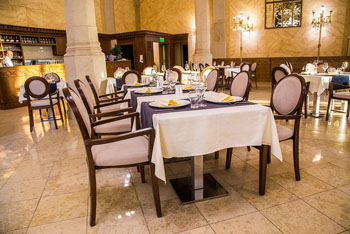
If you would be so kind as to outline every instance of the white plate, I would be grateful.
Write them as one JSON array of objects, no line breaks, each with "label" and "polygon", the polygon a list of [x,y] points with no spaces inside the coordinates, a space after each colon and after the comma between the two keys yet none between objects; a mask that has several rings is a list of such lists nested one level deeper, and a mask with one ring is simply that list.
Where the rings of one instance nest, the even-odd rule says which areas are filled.
[{"label": "white plate", "polygon": [[190,101],[186,100],[182,100],[172,99],[174,100],[180,104],[179,106],[164,106],[159,103],[159,101],[155,101],[148,104],[152,107],[161,108],[167,109],[172,108],[177,108],[186,106],[190,104]]},{"label": "white plate", "polygon": [[234,100],[235,101],[227,102],[223,102],[215,100],[213,97],[205,97],[204,100],[212,103],[221,104],[226,104],[238,102],[243,100],[243,98],[235,96],[231,96]]},{"label": "white plate", "polygon": [[128,87],[141,87],[149,85],[149,83],[139,83],[141,85],[128,84],[124,84]]},{"label": "white plate", "polygon": [[160,88],[150,88],[152,92],[145,92],[147,91],[147,87],[146,89],[144,88],[140,89],[138,89],[134,91],[135,93],[142,94],[150,94],[161,93],[162,91],[162,89]]}]

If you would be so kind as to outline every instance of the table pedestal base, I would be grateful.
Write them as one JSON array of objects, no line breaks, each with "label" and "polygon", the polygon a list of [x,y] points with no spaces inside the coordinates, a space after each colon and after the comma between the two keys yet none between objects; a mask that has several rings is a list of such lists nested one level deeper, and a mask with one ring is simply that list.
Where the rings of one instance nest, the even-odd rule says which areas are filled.
[{"label": "table pedestal base", "polygon": [[189,203],[197,201],[204,200],[228,195],[228,193],[215,179],[212,175],[208,174],[203,174],[203,188],[199,189],[193,189],[193,177],[188,177],[172,179],[171,178],[170,182],[175,190],[182,203]]}]

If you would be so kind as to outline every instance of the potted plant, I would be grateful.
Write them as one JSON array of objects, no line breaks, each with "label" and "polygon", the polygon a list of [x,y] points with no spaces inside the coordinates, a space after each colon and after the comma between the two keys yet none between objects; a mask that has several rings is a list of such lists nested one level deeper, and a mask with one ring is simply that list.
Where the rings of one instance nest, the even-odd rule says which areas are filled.
[{"label": "potted plant", "polygon": [[114,57],[115,58],[120,59],[121,57],[122,51],[121,47],[117,44],[115,44],[114,49],[113,47],[110,51],[111,53]]}]

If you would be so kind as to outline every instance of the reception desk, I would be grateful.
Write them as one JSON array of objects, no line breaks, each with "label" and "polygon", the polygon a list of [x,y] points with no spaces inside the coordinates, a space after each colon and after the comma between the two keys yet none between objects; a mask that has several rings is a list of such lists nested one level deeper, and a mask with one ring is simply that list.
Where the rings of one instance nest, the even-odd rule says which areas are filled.
[{"label": "reception desk", "polygon": [[9,67],[0,67],[0,109],[9,109],[19,107],[26,105],[26,103],[18,103],[19,96],[20,86],[25,84],[25,80],[32,76],[42,76],[47,73],[52,72],[57,73],[64,81],[66,78],[64,64],[46,64],[42,65],[21,66]]}]

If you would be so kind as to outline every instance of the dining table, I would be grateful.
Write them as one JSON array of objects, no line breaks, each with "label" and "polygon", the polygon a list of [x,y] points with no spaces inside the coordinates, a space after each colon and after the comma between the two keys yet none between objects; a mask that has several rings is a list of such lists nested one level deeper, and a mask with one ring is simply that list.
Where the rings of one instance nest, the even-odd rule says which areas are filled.
[{"label": "dining table", "polygon": [[[159,101],[172,99],[177,100],[187,100],[189,96],[187,92],[175,94],[164,94],[160,93],[152,94],[140,94],[135,92],[141,88],[129,88],[125,98],[129,98],[133,104],[133,108],[140,113],[141,119],[141,124],[142,128],[151,127],[155,129],[155,137],[151,161],[155,164],[155,175],[166,183],[167,180],[164,163],[164,159],[191,157],[192,173],[191,177],[178,178],[170,180],[181,201],[185,203],[226,195],[227,191],[220,185],[210,173],[203,174],[203,156],[217,151],[233,147],[252,146],[261,146],[262,152],[259,157],[261,165],[259,171],[259,192],[262,196],[265,192],[267,148],[271,146],[271,153],[282,161],[282,156],[278,138],[276,126],[273,114],[270,108],[265,106],[249,102],[242,101],[229,104],[223,103],[216,103],[204,101],[207,105],[198,109],[192,109],[189,105],[176,108],[158,108],[152,107],[150,103]],[[206,98],[216,93],[209,91],[204,94]]]},{"label": "dining table", "polygon": [[311,116],[318,118],[319,117],[323,117],[324,115],[320,114],[320,97],[323,92],[329,88],[329,83],[332,81],[333,77],[337,77],[341,76],[343,77],[347,77],[348,81],[350,81],[350,74],[348,73],[337,74],[319,73],[313,73],[315,74],[307,73],[302,73],[299,75],[303,76],[306,82],[310,82],[309,90],[313,95],[313,102]]}]

